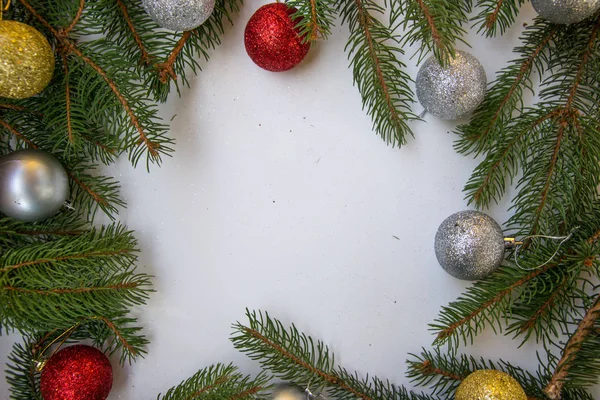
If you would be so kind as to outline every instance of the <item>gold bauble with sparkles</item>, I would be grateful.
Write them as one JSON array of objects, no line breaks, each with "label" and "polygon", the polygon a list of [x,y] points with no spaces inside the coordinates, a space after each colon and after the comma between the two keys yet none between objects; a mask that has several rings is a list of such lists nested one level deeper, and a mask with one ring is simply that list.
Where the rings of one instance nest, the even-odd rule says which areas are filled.
[{"label": "gold bauble with sparkles", "polygon": [[28,25],[16,21],[0,20],[0,97],[16,99],[23,99],[40,93],[49,83],[53,75],[55,62],[53,50],[45,37],[36,29]]},{"label": "gold bauble with sparkles", "polygon": [[504,372],[493,370],[479,370],[472,373],[464,379],[456,391],[455,400],[527,400],[527,396],[518,382],[512,377]]}]

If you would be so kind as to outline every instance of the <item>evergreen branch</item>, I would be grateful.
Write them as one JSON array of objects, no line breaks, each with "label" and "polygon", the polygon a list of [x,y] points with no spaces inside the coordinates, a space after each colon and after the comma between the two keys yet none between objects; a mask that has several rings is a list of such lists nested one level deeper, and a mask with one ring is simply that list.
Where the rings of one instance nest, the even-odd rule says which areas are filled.
[{"label": "evergreen branch", "polygon": [[294,325],[286,329],[280,321],[271,318],[267,313],[247,311],[249,327],[238,323],[234,324],[234,332],[231,339],[235,347],[246,354],[252,359],[259,361],[264,369],[271,370],[274,375],[282,380],[294,382],[304,388],[316,387],[323,388],[331,397],[340,400],[353,400],[357,399],[370,400],[432,400],[430,396],[415,394],[375,378],[360,379],[356,374],[349,374],[345,369],[335,366],[334,357],[329,351],[328,347],[320,341],[315,341],[310,337],[298,331]]},{"label": "evergreen branch", "polygon": [[[486,280],[477,282],[474,286],[468,289],[464,297],[460,297],[458,300],[443,308],[441,312],[442,316],[435,320],[440,324],[431,325],[431,328],[438,331],[435,343],[443,343],[452,337],[456,337],[459,333],[464,338],[465,342],[469,338],[473,341],[473,336],[479,332],[483,328],[482,324],[484,320],[489,319],[481,315],[484,313],[493,313],[495,309],[508,301],[515,290],[519,288],[553,268],[557,267],[562,260],[555,263],[549,263],[541,268],[534,270],[514,281],[503,290],[493,290],[497,287],[491,281],[489,285]],[[504,267],[504,274],[500,272],[496,275],[504,277],[505,273],[509,281],[515,272],[523,272],[519,270],[515,271]],[[446,314],[456,317],[461,316],[453,321],[446,324],[444,323]],[[472,299],[486,299],[473,308],[474,304],[469,301]],[[502,309],[509,306],[505,303]],[[455,313],[459,310],[459,314]]]},{"label": "evergreen branch", "polygon": [[[58,31],[33,7],[29,4],[27,0],[19,0],[28,11],[53,35],[64,52],[74,54],[104,80],[123,109],[138,136],[138,140],[135,142],[134,147],[142,146],[147,152],[148,156],[148,163],[153,162],[160,162],[160,157],[161,153],[167,153],[172,150],[167,147],[161,147],[161,141],[168,143],[170,142],[159,137],[160,141],[150,139],[141,124],[129,101],[118,87],[116,82],[110,77],[105,70],[89,57],[83,53],[79,47]],[[140,155],[139,152],[134,151],[131,158],[135,165]]]},{"label": "evergreen branch", "polygon": [[6,373],[6,380],[10,387],[11,399],[16,400],[43,400],[40,392],[39,383],[40,374],[36,370],[34,366],[35,348],[39,344],[41,340],[46,340],[37,335],[33,336],[25,334],[24,337],[24,343],[15,343],[11,352],[8,358]]},{"label": "evergreen branch", "polygon": [[[428,386],[434,394],[446,399],[454,398],[454,393],[464,378],[478,370],[498,370],[506,373],[516,379],[524,390],[528,400],[543,400],[547,398],[543,391],[547,377],[539,372],[535,375],[504,361],[495,362],[481,358],[477,359],[466,355],[442,354],[437,347],[433,352],[423,349],[420,355],[411,354],[411,359],[408,360],[408,369],[407,376],[415,383],[420,386]],[[564,390],[564,400],[575,400],[592,399],[593,397],[580,388],[569,388]]]},{"label": "evergreen branch", "polygon": [[80,0],[79,2],[79,6],[76,14],[69,26],[65,28],[62,30],[62,34],[65,36],[69,34],[75,27],[78,23],[82,16],[85,5],[85,0]]},{"label": "evergreen branch", "polygon": [[191,400],[205,398],[216,398],[225,400],[250,399],[255,399],[257,394],[270,388],[269,378],[266,374],[262,373],[254,379],[247,376],[242,375],[235,366],[231,365],[216,364],[198,371],[198,372],[188,379],[182,382],[177,386],[170,389],[163,395],[157,397],[158,400]]},{"label": "evergreen branch", "polygon": [[[90,319],[99,320],[103,322],[114,334],[123,348],[124,348],[126,353],[133,357],[139,356],[138,351],[132,344],[131,345],[125,336],[112,321],[105,317],[101,316],[94,316],[86,318]],[[125,287],[116,288],[119,290],[123,289]],[[131,287],[137,287],[137,285]]]},{"label": "evergreen branch", "polygon": [[286,3],[289,7],[294,7],[297,11],[292,15],[292,19],[297,23],[296,27],[299,31],[299,36],[306,42],[313,42],[319,39],[326,39],[331,33],[331,27],[333,26],[335,17],[335,0],[291,0]]},{"label": "evergreen branch", "polygon": [[518,50],[524,55],[519,59],[512,61],[510,66],[499,73],[492,87],[484,100],[474,113],[469,124],[459,126],[457,131],[461,136],[460,141],[455,145],[455,149],[461,153],[467,154],[472,153],[478,154],[489,146],[503,130],[504,125],[511,120],[513,111],[518,108],[523,94],[523,89],[531,86],[530,77],[535,67],[540,73],[542,66],[539,61],[556,36],[559,29],[557,25],[546,24],[537,20],[535,25],[528,27],[521,39],[526,45]]},{"label": "evergreen branch", "polygon": [[141,63],[147,66],[151,63],[153,57],[149,54],[129,15],[127,7],[122,0],[116,0],[118,6],[126,22],[127,26],[131,32],[134,41],[139,49],[141,53]]},{"label": "evergreen branch", "polygon": [[561,398],[561,393],[570,369],[576,359],[585,339],[591,332],[597,319],[600,315],[600,295],[597,295],[593,304],[588,310],[583,318],[580,322],[576,330],[571,336],[566,344],[561,357],[550,380],[544,390],[547,396],[552,400]]},{"label": "evergreen branch", "polygon": [[395,30],[401,27],[406,33],[402,44],[410,46],[418,43],[419,47],[417,51],[419,64],[428,53],[432,52],[443,66],[455,56],[455,42],[461,42],[466,43],[462,37],[467,33],[462,26],[468,22],[468,15],[471,11],[472,0],[389,0],[391,9],[390,21]]},{"label": "evergreen branch", "polygon": [[174,70],[174,66],[177,58],[183,49],[186,43],[194,31],[185,31],[180,39],[179,39],[167,58],[165,62],[157,64],[156,67],[160,76],[160,80],[163,84],[167,83],[169,79],[177,80],[177,76]]},{"label": "evergreen branch", "polygon": [[88,287],[70,288],[33,289],[29,289],[11,286],[0,286],[0,290],[11,291],[28,294],[35,294],[47,296],[52,295],[73,294],[77,294],[101,291],[108,291],[128,289],[133,289],[141,286],[140,282],[127,282],[113,285]]},{"label": "evergreen branch", "polygon": [[515,21],[520,11],[520,7],[525,3],[525,0],[479,0],[477,4],[481,11],[474,19],[479,26],[478,30],[481,34],[482,30],[487,37],[495,36],[498,32],[502,35]]},{"label": "evergreen branch", "polygon": [[24,111],[31,112],[27,108],[20,106],[12,104],[0,104],[0,108],[1,108],[18,111]]},{"label": "evergreen branch", "polygon": [[93,190],[87,185],[83,182],[71,171],[67,171],[67,174],[71,180],[75,182],[82,190],[89,194],[90,197],[101,207],[110,205],[108,201],[98,193]]},{"label": "evergreen branch", "polygon": [[[224,23],[227,19],[232,24],[232,14],[238,12],[243,0],[216,0],[214,10],[208,19],[201,25],[193,30],[191,34],[184,34],[186,39],[174,41],[171,33],[154,40],[154,45],[151,49],[150,54],[164,54],[156,65],[164,64],[163,69],[154,68],[145,75],[145,85],[156,99],[160,101],[165,101],[171,91],[171,81],[179,94],[181,84],[189,86],[186,72],[190,71],[196,73],[201,69],[199,57],[207,61],[210,56],[209,52],[217,47],[221,42],[221,37],[224,33],[225,29]],[[183,45],[179,50],[178,45]]]},{"label": "evergreen branch", "polygon": [[38,149],[39,147],[8,123],[2,119],[0,119],[0,126],[4,127],[7,130],[18,139],[23,141],[23,142],[27,143],[28,146],[34,149]]},{"label": "evergreen branch", "polygon": [[413,133],[406,123],[410,120],[420,119],[412,113],[410,105],[413,101],[413,93],[409,86],[411,79],[403,70],[406,66],[397,57],[403,53],[403,49],[395,46],[400,44],[399,39],[391,31],[375,18],[374,14],[382,14],[385,10],[372,0],[341,0],[338,5],[343,22],[347,22],[351,33],[346,48],[353,69],[354,81],[361,94],[363,104],[373,121],[373,128],[384,140],[388,144],[401,146],[406,143],[406,136]]},{"label": "evergreen branch", "polygon": [[134,251],[131,249],[118,249],[120,250],[106,251],[93,251],[86,253],[80,253],[52,258],[45,258],[9,265],[6,266],[0,269],[0,273],[6,273],[20,268],[50,263],[94,258],[110,258],[119,255],[130,254]]}]

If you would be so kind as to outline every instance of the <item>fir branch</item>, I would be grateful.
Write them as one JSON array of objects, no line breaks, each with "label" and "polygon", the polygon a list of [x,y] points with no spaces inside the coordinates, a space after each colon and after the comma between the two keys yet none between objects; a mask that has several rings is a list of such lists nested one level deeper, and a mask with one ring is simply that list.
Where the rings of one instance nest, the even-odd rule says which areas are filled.
[{"label": "fir branch", "polygon": [[299,29],[299,34],[305,42],[313,42],[319,39],[326,39],[331,33],[331,27],[333,26],[335,17],[335,0],[290,0],[285,4],[298,10],[292,15],[292,19],[297,22],[296,28]]},{"label": "fir branch", "polygon": [[184,33],[184,37],[180,38],[172,44],[166,38],[163,42],[156,45],[156,50],[152,54],[164,54],[161,61],[155,64],[160,67],[154,69],[154,73],[147,75],[145,84],[149,89],[153,96],[160,101],[165,101],[171,90],[171,83],[175,83],[175,88],[179,94],[181,84],[189,87],[189,82],[186,72],[190,71],[196,73],[201,70],[199,58],[208,61],[211,51],[221,44],[221,37],[225,31],[225,21],[232,23],[232,16],[239,11],[242,0],[216,0],[214,11],[203,24],[188,33]]},{"label": "fir branch", "polygon": [[[479,370],[489,369],[502,371],[516,379],[526,392],[528,400],[546,400],[543,390],[547,377],[539,372],[535,375],[504,361],[495,362],[481,358],[477,359],[466,355],[442,354],[438,348],[433,351],[424,350],[418,355],[411,354],[411,358],[407,361],[409,365],[407,375],[416,385],[429,387],[435,395],[445,398],[453,398],[456,390],[464,378],[473,372]],[[592,399],[592,396],[580,388],[570,388],[564,391],[564,399],[575,400]]]},{"label": "fir branch", "polygon": [[[488,279],[477,282],[472,287],[468,288],[465,294],[447,306],[443,307],[439,317],[430,326],[437,334],[435,342],[439,344],[444,343],[453,338],[456,345],[461,336],[466,345],[467,340],[473,341],[474,336],[483,330],[486,322],[499,319],[502,315],[506,316],[515,291],[558,265],[560,261],[555,263],[549,263],[543,267],[527,273],[516,268],[502,267]],[[505,289],[498,290],[501,286]]]},{"label": "fir branch", "polygon": [[82,16],[85,5],[85,0],[79,0],[79,6],[76,14],[69,26],[63,29],[61,33],[65,36],[69,34],[75,27],[78,23]]},{"label": "fir branch", "polygon": [[480,9],[480,13],[474,18],[475,25],[479,25],[478,33],[484,33],[488,37],[494,36],[499,33],[502,35],[513,25],[520,11],[521,6],[525,3],[525,0],[479,0],[476,6]]},{"label": "fir branch", "polygon": [[15,138],[27,143],[28,146],[34,149],[39,149],[39,146],[38,146],[26,137],[7,122],[2,119],[0,119],[0,126],[2,127],[12,134]]},{"label": "fir branch", "polygon": [[156,69],[157,69],[160,77],[160,81],[165,85],[170,79],[177,80],[177,76],[174,70],[174,66],[177,59],[179,55],[185,46],[186,43],[190,37],[193,33],[193,31],[185,31],[177,42],[175,46],[168,56],[165,62],[156,65]]},{"label": "fir branch", "polygon": [[561,359],[559,360],[554,372],[544,391],[551,400],[560,399],[563,387],[569,373],[569,370],[577,357],[585,339],[591,332],[597,319],[600,315],[600,295],[597,295],[593,304],[588,310],[583,318],[580,322],[576,330],[570,337],[563,350]]},{"label": "fir branch", "polygon": [[333,398],[340,400],[349,400],[358,398],[365,400],[431,400],[429,396],[415,394],[394,386],[387,382],[369,378],[361,379],[355,374],[350,374],[344,369],[335,365],[334,358],[327,346],[298,331],[294,325],[286,329],[280,321],[271,318],[267,313],[247,311],[249,327],[237,322],[234,326],[234,332],[231,339],[235,347],[246,354],[252,359],[259,361],[264,369],[270,370],[276,377],[286,381],[294,382],[304,388],[316,387],[323,388]]},{"label": "fir branch", "polygon": [[406,136],[412,134],[407,121],[419,119],[411,110],[414,96],[409,84],[412,80],[403,69],[407,66],[398,59],[404,52],[398,47],[400,43],[399,38],[374,17],[377,15],[383,15],[384,9],[372,0],[344,0],[339,2],[338,8],[342,18],[342,22],[348,23],[351,32],[346,48],[353,69],[354,81],[361,94],[363,104],[373,121],[373,128],[384,140],[388,144],[401,146],[406,143]]},{"label": "fir branch", "polygon": [[[83,52],[80,47],[84,47],[88,50],[93,49],[95,44],[103,41],[89,42],[85,45],[78,46],[54,27],[26,0],[19,0],[23,5],[54,37],[61,48],[63,52],[74,55],[104,81],[120,105],[123,111],[128,118],[129,123],[137,134],[138,138],[130,142],[128,147],[132,149],[130,155],[131,160],[135,165],[144,152],[148,155],[147,163],[154,162],[159,163],[161,159],[161,154],[166,155],[171,151],[170,146],[171,140],[164,138],[164,128],[152,122],[152,119],[158,119],[154,114],[150,119],[145,119],[150,132],[147,132],[138,115],[135,111],[142,112],[141,108],[136,107],[135,110],[132,104],[133,99],[122,92],[114,79],[95,61],[88,55]],[[107,52],[102,55],[106,56]]]},{"label": "fir branch", "polygon": [[521,100],[525,89],[531,89],[531,74],[536,70],[539,74],[543,73],[548,50],[559,29],[557,25],[550,24],[538,19],[535,24],[528,27],[521,38],[525,45],[514,50],[522,54],[521,58],[511,61],[509,66],[503,69],[496,78],[482,103],[474,113],[469,124],[459,126],[456,132],[462,136],[455,148],[459,153],[469,154],[473,153],[478,154],[489,147],[505,129],[505,125],[509,123],[515,110],[522,110],[523,106]]},{"label": "fir branch", "polygon": [[255,399],[257,394],[261,393],[270,388],[269,378],[266,374],[262,373],[254,379],[247,376],[242,375],[235,366],[231,365],[216,364],[198,371],[198,372],[191,377],[178,385],[170,389],[164,394],[157,397],[158,400],[190,400],[202,398],[215,398],[231,400],[246,399]]},{"label": "fir branch", "polygon": [[134,41],[138,48],[141,53],[141,63],[147,66],[151,64],[153,57],[150,55],[145,47],[142,39],[138,33],[132,20],[129,15],[128,9],[125,3],[121,0],[116,0],[123,17],[125,19],[127,26],[130,31]]},{"label": "fir branch", "polygon": [[389,0],[391,9],[390,22],[394,29],[402,28],[406,33],[403,41],[404,45],[412,46],[417,43],[419,44],[418,57],[419,64],[428,53],[432,52],[439,62],[444,65],[455,56],[455,42],[467,44],[462,37],[467,33],[463,26],[468,20],[468,15],[471,11],[473,1],[469,0]]}]

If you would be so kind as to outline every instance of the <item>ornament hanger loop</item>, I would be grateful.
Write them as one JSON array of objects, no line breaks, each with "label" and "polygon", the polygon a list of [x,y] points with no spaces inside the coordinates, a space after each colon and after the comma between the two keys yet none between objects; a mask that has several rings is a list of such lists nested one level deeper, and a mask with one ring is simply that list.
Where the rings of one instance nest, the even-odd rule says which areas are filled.
[{"label": "ornament hanger loop", "polygon": [[[561,246],[571,238],[575,232],[575,231],[579,229],[579,226],[577,226],[572,229],[568,235],[564,236],[533,235],[525,236],[521,242],[515,242],[514,250],[514,258],[516,266],[522,270],[529,271],[537,269],[542,267],[546,265],[551,261],[552,261],[559,251]],[[532,239],[535,238],[543,238],[553,240],[561,240],[552,256],[543,263],[533,268],[526,268],[520,265],[518,259],[518,252],[519,248],[523,245],[524,241],[528,239]]]}]

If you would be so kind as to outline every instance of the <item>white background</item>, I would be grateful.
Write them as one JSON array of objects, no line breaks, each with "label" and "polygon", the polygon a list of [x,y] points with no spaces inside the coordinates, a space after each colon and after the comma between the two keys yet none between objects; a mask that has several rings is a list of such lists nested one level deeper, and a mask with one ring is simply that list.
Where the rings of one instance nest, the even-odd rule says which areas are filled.
[{"label": "white background", "polygon": [[[180,99],[174,94],[160,112],[167,121],[175,114],[170,133],[177,141],[176,154],[148,174],[143,167],[134,170],[124,159],[108,171],[119,179],[129,209],[121,211],[120,220],[134,230],[141,246],[140,269],[153,275],[156,292],[138,315],[151,341],[146,358],[123,370],[113,359],[115,382],[110,399],[153,398],[210,363],[234,361],[247,373],[257,373],[258,366],[236,351],[228,341],[233,321],[244,321],[245,308],[267,310],[285,323],[296,323],[298,328],[329,345],[345,368],[403,384],[407,354],[429,346],[434,338],[427,330],[441,307],[461,294],[468,284],[450,277],[438,265],[433,250],[433,238],[440,222],[452,213],[466,208],[462,189],[477,161],[456,154],[452,148],[454,123],[443,122],[427,115],[425,123],[412,123],[416,137],[400,150],[389,147],[371,130],[371,120],[365,113],[343,50],[348,34],[346,25],[335,27],[330,40],[315,45],[302,65],[286,73],[270,73],[257,68],[244,52],[243,31],[248,18],[264,1],[249,1],[234,18],[235,26],[227,29],[223,43]],[[471,51],[484,65],[490,82],[510,58],[523,22],[529,22],[535,14],[528,3],[514,29],[501,38],[490,40],[470,34]],[[517,350],[517,343],[489,332],[479,337],[475,346],[464,349],[470,354],[509,361],[533,371],[537,365],[534,343]],[[501,223],[506,220],[509,199],[488,211]],[[13,338],[1,337],[0,359],[6,360]],[[417,69],[409,48],[406,58],[411,76],[416,76]],[[8,398],[8,388],[1,388],[0,398]]]}]

